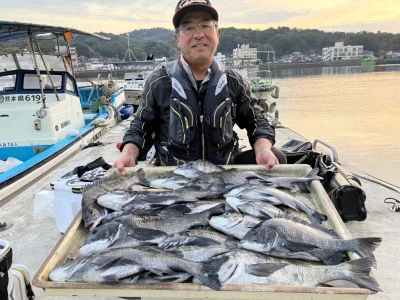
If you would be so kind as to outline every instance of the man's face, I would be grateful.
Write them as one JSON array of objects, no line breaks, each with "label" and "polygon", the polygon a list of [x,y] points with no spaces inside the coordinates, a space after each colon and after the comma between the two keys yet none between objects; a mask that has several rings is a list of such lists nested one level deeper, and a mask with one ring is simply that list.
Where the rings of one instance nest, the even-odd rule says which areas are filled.
[{"label": "man's face", "polygon": [[[212,30],[201,30],[206,26],[195,26],[195,30],[185,30],[183,29],[178,32],[175,37],[177,44],[180,49],[185,60],[191,66],[209,67],[212,63],[217,48],[219,43],[220,29],[216,26],[212,25]],[[190,12],[183,16],[179,25],[183,27],[191,22],[192,25],[207,21],[211,21],[212,19],[211,15],[202,11],[193,11],[195,12]]]}]

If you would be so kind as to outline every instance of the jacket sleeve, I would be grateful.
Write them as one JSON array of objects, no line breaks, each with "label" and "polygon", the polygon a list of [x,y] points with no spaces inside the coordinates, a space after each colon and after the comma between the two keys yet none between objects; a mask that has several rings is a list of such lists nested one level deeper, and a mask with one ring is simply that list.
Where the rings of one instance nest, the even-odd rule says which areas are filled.
[{"label": "jacket sleeve", "polygon": [[160,109],[160,102],[163,101],[162,97],[161,80],[165,78],[165,72],[158,70],[152,73],[146,80],[139,106],[137,111],[134,116],[134,118],[124,136],[120,150],[122,151],[123,147],[128,143],[134,143],[140,150],[144,147],[146,139],[151,139],[153,132],[157,132],[159,127],[159,122],[157,122]]},{"label": "jacket sleeve", "polygon": [[248,82],[238,73],[232,70],[228,70],[227,74],[228,78],[229,92],[231,98],[236,105],[236,115],[234,121],[241,129],[245,128],[246,129],[250,144],[253,147],[256,141],[261,138],[266,138],[273,144],[275,144],[275,128],[271,126],[266,118],[264,110],[258,105],[258,101],[252,93]]}]

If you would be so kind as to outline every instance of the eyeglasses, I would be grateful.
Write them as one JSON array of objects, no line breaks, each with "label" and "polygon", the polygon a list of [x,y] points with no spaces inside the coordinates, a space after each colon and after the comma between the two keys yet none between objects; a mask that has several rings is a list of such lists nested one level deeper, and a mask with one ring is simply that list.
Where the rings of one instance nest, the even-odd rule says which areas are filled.
[{"label": "eyeglasses", "polygon": [[180,26],[178,28],[179,31],[186,35],[191,35],[195,33],[196,32],[196,28],[199,27],[202,32],[205,33],[211,33],[214,28],[217,24],[217,22],[212,20],[208,20],[210,21],[205,21],[198,23],[187,23]]}]

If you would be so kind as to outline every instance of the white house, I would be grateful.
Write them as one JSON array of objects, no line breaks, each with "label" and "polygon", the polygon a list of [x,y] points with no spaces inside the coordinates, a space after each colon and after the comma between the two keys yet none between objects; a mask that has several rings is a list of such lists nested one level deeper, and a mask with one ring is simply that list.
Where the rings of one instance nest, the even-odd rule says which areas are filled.
[{"label": "white house", "polygon": [[246,59],[249,62],[256,62],[257,60],[257,48],[250,48],[248,43],[247,45],[243,44],[242,46],[238,45],[238,47],[234,49],[233,50],[233,59],[237,59],[238,61],[242,59]]},{"label": "white house", "polygon": [[334,47],[327,47],[323,48],[322,53],[322,57],[323,61],[327,61],[350,60],[360,60],[364,58],[373,56],[372,51],[364,51],[362,45],[354,46],[349,45],[345,46],[343,42],[336,42]]}]

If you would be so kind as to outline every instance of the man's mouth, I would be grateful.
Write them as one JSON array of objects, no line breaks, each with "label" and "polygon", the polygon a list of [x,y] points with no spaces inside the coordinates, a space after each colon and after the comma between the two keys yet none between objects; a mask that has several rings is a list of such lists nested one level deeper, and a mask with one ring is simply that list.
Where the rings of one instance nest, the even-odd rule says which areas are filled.
[{"label": "man's mouth", "polygon": [[204,44],[196,44],[191,47],[193,48],[200,48],[205,47],[208,45]]}]

